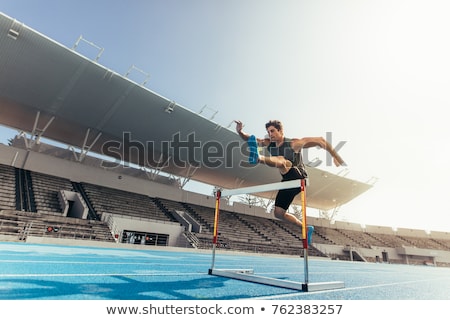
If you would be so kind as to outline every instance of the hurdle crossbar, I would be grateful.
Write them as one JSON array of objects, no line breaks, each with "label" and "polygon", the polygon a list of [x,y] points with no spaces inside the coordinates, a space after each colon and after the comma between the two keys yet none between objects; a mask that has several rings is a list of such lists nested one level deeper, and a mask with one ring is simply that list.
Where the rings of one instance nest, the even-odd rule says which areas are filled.
[{"label": "hurdle crossbar", "polygon": [[221,192],[221,196],[228,196],[244,194],[253,193],[257,193],[261,192],[279,190],[300,187],[301,181],[299,178],[298,180],[294,180],[282,182],[279,182],[255,186],[246,187],[234,189],[223,189]]},{"label": "hurdle crossbar", "polygon": [[[220,189],[216,190],[216,200],[214,224],[213,246],[212,255],[212,265],[207,274],[225,277],[238,280],[268,285],[302,291],[306,292],[327,290],[334,289],[339,289],[344,287],[344,283],[339,281],[335,282],[331,282],[309,283],[308,270],[308,248],[306,210],[306,183],[305,179],[298,179],[296,180],[273,183],[257,186],[248,187],[224,190]],[[215,269],[215,254],[218,238],[218,227],[220,207],[220,200],[222,196],[229,196],[241,194],[246,194],[277,190],[287,189],[300,187],[302,210],[302,239],[304,254],[304,273],[305,279],[304,283],[287,280],[278,279],[255,275],[252,269]]]}]

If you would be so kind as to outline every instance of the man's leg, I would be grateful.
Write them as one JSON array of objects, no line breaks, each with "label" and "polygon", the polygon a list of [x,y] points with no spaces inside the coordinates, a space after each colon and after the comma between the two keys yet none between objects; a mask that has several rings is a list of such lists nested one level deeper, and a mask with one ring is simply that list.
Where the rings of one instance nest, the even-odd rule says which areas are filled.
[{"label": "man's leg", "polygon": [[249,163],[252,164],[257,164],[259,159],[259,156],[258,145],[256,137],[253,135],[251,135],[248,139],[247,141],[249,149]]},{"label": "man's leg", "polygon": [[278,168],[281,174],[283,174],[287,173],[292,166],[292,162],[286,159],[282,156],[259,156],[258,162],[264,164],[269,165],[267,166]]},{"label": "man's leg", "polygon": [[[302,223],[298,218],[291,214],[286,212],[286,210],[280,207],[275,206],[274,211],[274,215],[279,219],[287,222],[292,223],[300,227],[302,227]],[[312,226],[307,226],[307,233],[308,245],[311,244],[312,239],[312,235],[314,231],[314,227]]]},{"label": "man's leg", "polygon": [[291,214],[286,212],[286,210],[280,207],[275,206],[274,211],[274,216],[281,220],[292,223],[300,227],[302,226],[302,224],[300,220],[298,218]]},{"label": "man's leg", "polygon": [[251,135],[247,140],[249,151],[249,164],[255,164],[259,163],[269,165],[267,166],[278,168],[281,174],[287,173],[292,166],[291,162],[282,156],[263,156],[259,155],[257,140],[255,136]]}]

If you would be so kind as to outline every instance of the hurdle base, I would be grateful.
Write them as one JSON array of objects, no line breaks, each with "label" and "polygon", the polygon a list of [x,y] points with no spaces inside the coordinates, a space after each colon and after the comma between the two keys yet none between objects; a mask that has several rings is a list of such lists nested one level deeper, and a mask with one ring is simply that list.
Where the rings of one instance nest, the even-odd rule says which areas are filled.
[{"label": "hurdle base", "polygon": [[220,273],[228,273],[228,272],[232,273],[249,274],[253,274],[255,270],[251,269],[209,269],[208,272],[208,274],[213,275],[219,275],[215,273],[218,271]]},{"label": "hurdle base", "polygon": [[304,283],[302,287],[302,291],[307,292],[323,291],[327,290],[340,289],[345,288],[345,286],[344,282],[340,281],[335,281],[331,282],[326,282],[308,283]]},{"label": "hurdle base", "polygon": [[218,276],[239,280],[244,281],[278,287],[296,290],[306,292],[320,291],[327,290],[335,289],[344,288],[344,282],[333,282],[311,283],[303,283],[287,280],[278,279],[256,275],[253,273],[253,269],[209,269],[207,274]]}]

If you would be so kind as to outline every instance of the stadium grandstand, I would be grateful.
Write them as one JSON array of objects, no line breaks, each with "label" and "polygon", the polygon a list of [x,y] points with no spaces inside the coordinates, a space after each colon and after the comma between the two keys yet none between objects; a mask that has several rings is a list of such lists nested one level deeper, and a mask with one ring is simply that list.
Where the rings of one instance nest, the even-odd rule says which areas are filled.
[{"label": "stadium grandstand", "polygon": [[[219,188],[234,188],[259,185],[279,181],[278,173],[264,166],[246,167],[245,147],[234,132],[186,108],[113,71],[78,53],[75,48],[67,48],[12,18],[0,14],[0,125],[17,130],[17,135],[6,144],[0,144],[0,241],[72,244],[125,247],[130,246],[180,247],[189,250],[210,250],[212,245],[215,197],[184,190],[187,181],[197,181]],[[308,217],[308,221],[315,229],[309,255],[313,257],[355,261],[450,266],[450,233],[366,225],[337,221],[333,223],[324,218]],[[301,255],[303,247],[298,228],[276,219],[263,208],[235,202],[221,205],[219,250],[290,255]],[[310,167],[307,206],[322,210],[334,210],[369,190],[372,185]],[[271,200],[275,192],[264,192],[256,195]]]}]

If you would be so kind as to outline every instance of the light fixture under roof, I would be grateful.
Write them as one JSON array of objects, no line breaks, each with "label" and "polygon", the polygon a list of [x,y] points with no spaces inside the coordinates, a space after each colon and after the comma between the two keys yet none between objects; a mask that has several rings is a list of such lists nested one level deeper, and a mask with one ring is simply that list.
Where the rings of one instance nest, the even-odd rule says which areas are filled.
[{"label": "light fixture under roof", "polygon": [[165,112],[171,114],[174,110],[174,108],[176,104],[174,101],[172,101],[169,103],[170,104],[166,106],[164,110]]},{"label": "light fixture under roof", "polygon": [[170,105],[165,108],[165,112],[170,114],[171,113],[173,112],[173,106]]},{"label": "light fixture under roof", "polygon": [[19,32],[11,28],[11,30],[10,28],[7,35],[14,40],[18,40],[17,39],[19,35]]}]

